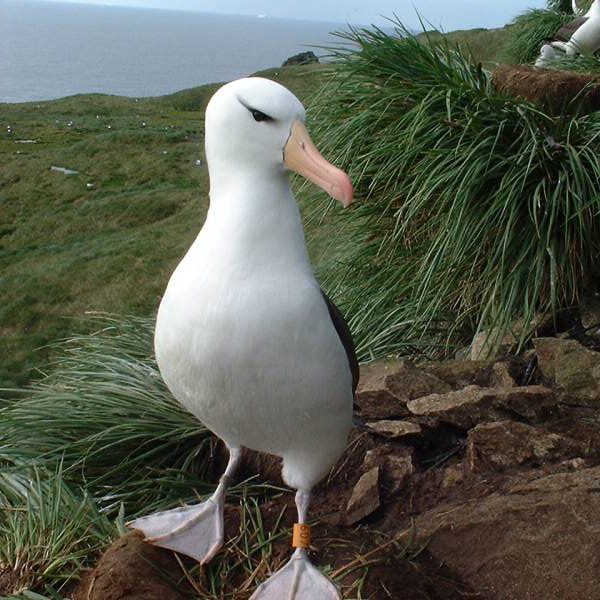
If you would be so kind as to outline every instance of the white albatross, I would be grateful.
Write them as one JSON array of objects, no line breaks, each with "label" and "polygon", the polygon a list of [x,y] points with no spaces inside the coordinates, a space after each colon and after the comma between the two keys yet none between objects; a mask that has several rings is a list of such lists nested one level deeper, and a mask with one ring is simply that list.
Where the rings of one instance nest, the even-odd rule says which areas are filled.
[{"label": "white albatross", "polygon": [[[575,31],[567,42],[556,41],[551,43],[551,46],[565,52],[567,56],[574,56],[578,54],[589,55],[593,55],[596,51],[600,49],[600,0],[594,0],[588,11],[583,17],[585,20]],[[576,5],[574,1],[573,6],[575,12]]]},{"label": "white albatross", "polygon": [[[317,184],[347,207],[354,193],[348,176],[328,163],[317,151],[304,127],[305,111],[298,99],[284,87],[267,79],[253,77],[235,81],[221,87],[210,100],[206,112],[206,154],[210,179],[210,208],[200,233],[172,275],[158,311],[155,334],[155,352],[161,374],[177,400],[225,442],[230,452],[230,460],[213,496],[202,504],[179,508],[137,519],[128,525],[142,531],[149,542],[187,554],[204,563],[210,560],[223,544],[223,511],[225,490],[239,461],[242,446],[282,457],[284,481],[297,490],[298,531],[304,532],[311,490],[344,451],[352,424],[353,395],[358,377],[358,366],[348,328],[339,312],[318,287],[309,262],[300,215],[288,180],[288,170],[296,171]],[[290,561],[255,591],[252,600],[338,600],[338,589],[308,561],[304,539],[298,545]]]}]

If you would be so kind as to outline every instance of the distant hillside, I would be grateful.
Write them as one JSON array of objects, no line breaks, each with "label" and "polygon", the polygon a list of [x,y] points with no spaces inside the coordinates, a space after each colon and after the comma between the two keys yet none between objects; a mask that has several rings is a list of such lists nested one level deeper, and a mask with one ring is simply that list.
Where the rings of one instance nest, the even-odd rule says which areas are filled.
[{"label": "distant hillside", "polygon": [[[169,275],[199,230],[207,207],[208,179],[203,153],[203,110],[217,83],[183,91],[165,97],[135,99],[95,94],[74,96],[47,102],[0,105],[0,182],[2,209],[0,216],[0,265],[2,296],[0,312],[0,387],[22,385],[37,375],[35,369],[45,370],[51,353],[46,344],[88,326],[79,320],[88,311],[105,311],[123,314],[145,315],[154,313]],[[334,66],[312,65],[271,69],[263,74],[284,84],[305,101],[323,84]],[[472,50],[476,61],[500,61],[508,30],[504,29],[458,31],[446,34],[448,39]],[[78,173],[69,176],[51,167],[65,168]],[[419,34],[437,38],[440,33]]]},{"label": "distant hillside", "polygon": [[[163,97],[138,99],[101,95],[80,95],[46,102],[0,105],[0,264],[2,299],[0,306],[0,387],[22,385],[37,375],[32,369],[44,369],[51,353],[45,345],[74,331],[86,331],[86,324],[77,320],[88,311],[106,311],[122,314],[149,315],[155,311],[170,273],[199,231],[208,203],[208,177],[203,155],[204,107],[218,85],[213,83]],[[263,74],[284,84],[304,100],[321,84],[328,68],[317,65],[268,70]],[[67,175],[51,167],[65,168],[78,173]]]},{"label": "distant hillside", "polygon": [[453,44],[457,44],[465,51],[471,51],[475,59],[491,67],[493,63],[499,63],[507,60],[506,49],[511,31],[511,25],[507,25],[503,27],[491,29],[479,28],[467,30],[459,30],[442,34],[437,31],[429,31],[416,36],[420,39],[428,38],[434,40],[438,40],[443,37]]}]

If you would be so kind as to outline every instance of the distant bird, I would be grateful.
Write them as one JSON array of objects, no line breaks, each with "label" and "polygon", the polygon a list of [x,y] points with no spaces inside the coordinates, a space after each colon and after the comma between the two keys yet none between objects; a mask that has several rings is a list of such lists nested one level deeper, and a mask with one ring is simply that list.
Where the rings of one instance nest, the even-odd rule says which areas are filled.
[{"label": "distant bird", "polygon": [[556,50],[549,44],[544,44],[540,49],[540,54],[535,62],[535,66],[541,68],[548,67],[560,52]]},{"label": "distant bird", "polygon": [[[583,16],[573,22],[585,19],[575,30],[567,42],[556,41],[551,43],[552,46],[563,51],[569,56],[574,56],[578,54],[593,55],[600,47],[600,0],[594,0],[588,12]],[[579,13],[580,11],[574,1],[574,12]]]},{"label": "distant bird", "polygon": [[287,177],[290,169],[311,180],[347,207],[353,199],[353,188],[347,175],[327,162],[316,149],[304,128],[305,110],[297,98],[283,86],[263,78],[244,78],[222,86],[211,99],[206,110],[206,154],[210,179],[210,208],[200,233],[172,275],[159,308],[155,334],[156,357],[163,378],[178,401],[224,441],[230,452],[229,463],[213,496],[205,502],[139,518],[128,525],[144,532],[149,542],[184,553],[206,564],[224,543],[223,513],[225,490],[240,460],[242,446],[282,457],[284,479],[296,492],[298,523],[294,528],[296,550],[288,563],[255,591],[253,600],[338,600],[338,589],[310,563],[305,549],[310,545],[306,521],[312,489],[344,451],[352,424],[352,402],[358,379],[358,365],[349,329],[339,311],[318,287],[309,262],[300,215]]}]

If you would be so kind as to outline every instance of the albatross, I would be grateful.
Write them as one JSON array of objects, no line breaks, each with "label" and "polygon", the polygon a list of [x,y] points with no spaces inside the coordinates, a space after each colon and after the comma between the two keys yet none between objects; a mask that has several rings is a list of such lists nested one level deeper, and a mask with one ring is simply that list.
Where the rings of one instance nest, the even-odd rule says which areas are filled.
[{"label": "albatross", "polygon": [[217,553],[224,540],[223,514],[225,491],[240,460],[242,447],[281,456],[283,480],[296,491],[298,519],[294,529],[294,551],[290,561],[257,589],[250,600],[339,600],[338,588],[310,563],[307,555],[310,539],[307,517],[312,489],[343,453],[352,424],[353,395],[358,381],[358,365],[350,331],[339,310],[324,294],[315,279],[308,256],[301,219],[288,177],[291,170],[315,183],[346,207],[352,202],[353,190],[349,176],[326,161],[314,146],[305,127],[305,108],[289,90],[274,81],[252,76],[231,82],[218,89],[206,107],[205,144],[210,181],[210,205],[203,228],[172,275],[158,309],[155,332],[155,353],[161,374],[176,399],[226,443],[230,459],[213,495],[203,503],[153,514],[131,521],[128,526],[142,531],[148,542],[183,553],[205,564]]},{"label": "albatross", "polygon": [[[566,25],[563,29],[572,30],[572,34],[567,42],[557,41],[551,43],[551,46],[565,52],[567,56],[574,56],[578,54],[593,55],[596,51],[600,49],[600,0],[594,0],[592,3],[588,12]],[[576,14],[581,14],[583,11],[578,7],[577,3],[573,0],[573,9]]]}]

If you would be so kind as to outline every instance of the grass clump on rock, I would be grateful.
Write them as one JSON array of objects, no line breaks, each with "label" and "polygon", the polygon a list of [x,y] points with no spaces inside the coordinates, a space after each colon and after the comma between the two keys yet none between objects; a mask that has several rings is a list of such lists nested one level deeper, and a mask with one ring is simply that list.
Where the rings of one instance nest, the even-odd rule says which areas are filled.
[{"label": "grass clump on rock", "polygon": [[576,303],[582,291],[594,286],[599,272],[600,233],[599,158],[600,121],[596,115],[552,117],[528,102],[502,96],[493,90],[490,74],[447,42],[415,39],[398,24],[397,37],[377,29],[355,29],[340,36],[345,43],[332,51],[339,63],[337,75],[313,104],[314,122],[323,124],[317,136],[325,154],[349,171],[355,184],[358,203],[352,210],[336,216],[338,233],[334,242],[339,254],[322,269],[324,282],[349,315],[361,359],[411,353],[439,356],[469,342],[476,331],[494,328],[500,338],[516,319],[522,319],[521,342],[525,339],[537,313],[552,313]]}]

